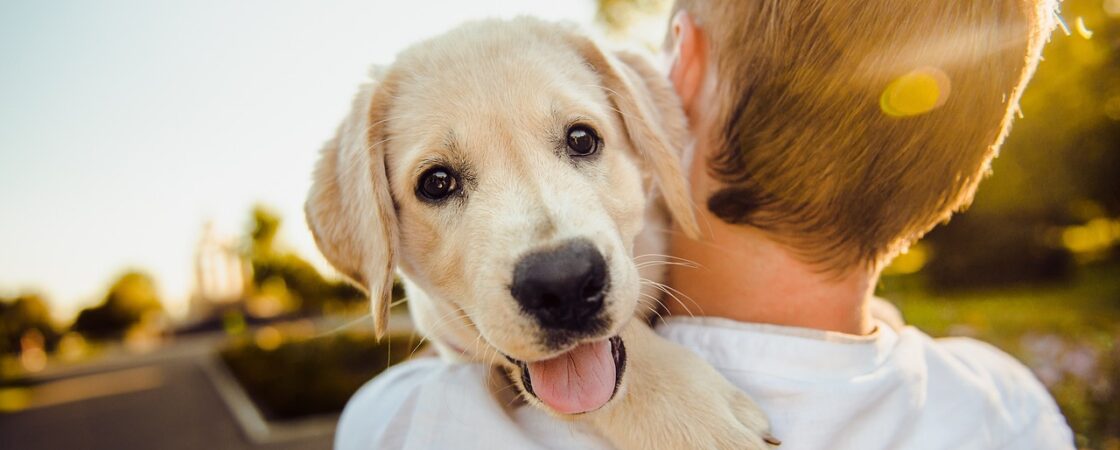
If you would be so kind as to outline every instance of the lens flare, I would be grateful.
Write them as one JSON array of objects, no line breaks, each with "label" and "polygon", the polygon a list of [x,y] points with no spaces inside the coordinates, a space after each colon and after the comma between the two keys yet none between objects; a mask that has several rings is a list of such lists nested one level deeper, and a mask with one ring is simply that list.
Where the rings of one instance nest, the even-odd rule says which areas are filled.
[{"label": "lens flare", "polygon": [[880,106],[883,112],[889,116],[896,117],[904,117],[915,116],[927,113],[943,105],[948,99],[950,92],[950,79],[940,68],[924,67],[906,74],[892,81],[885,89],[880,98]]},{"label": "lens flare", "polygon": [[1093,31],[1088,29],[1084,21],[1084,18],[1079,16],[1075,22],[1075,27],[1079,35],[1085,39],[1091,39],[1093,35]]},{"label": "lens flare", "polygon": [[1104,0],[1103,7],[1106,13],[1107,14],[1112,17],[1120,17],[1120,0]]}]

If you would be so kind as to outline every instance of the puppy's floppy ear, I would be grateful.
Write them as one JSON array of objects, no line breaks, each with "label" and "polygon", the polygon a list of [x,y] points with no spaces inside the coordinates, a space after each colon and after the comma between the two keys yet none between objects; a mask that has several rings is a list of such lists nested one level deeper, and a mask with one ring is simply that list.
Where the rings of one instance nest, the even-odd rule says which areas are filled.
[{"label": "puppy's floppy ear", "polygon": [[304,208],[309,227],[320,250],[331,264],[365,291],[370,297],[376,335],[380,338],[386,330],[392,293],[398,233],[394,205],[390,194],[385,163],[383,119],[391,96],[382,82],[378,87],[371,83],[363,86],[354,101],[350,114],[337,130],[336,136],[325,145],[313,175],[313,184]]},{"label": "puppy's floppy ear", "polygon": [[594,41],[574,33],[569,36],[574,47],[597,73],[608,96],[620,115],[631,143],[647,162],[664,199],[667,209],[685,234],[695,239],[700,234],[692,204],[688,184],[681,167],[681,154],[686,144],[687,122],[678,98],[665,77],[657,73],[647,60],[635,54],[624,52],[612,54],[603,52]]}]

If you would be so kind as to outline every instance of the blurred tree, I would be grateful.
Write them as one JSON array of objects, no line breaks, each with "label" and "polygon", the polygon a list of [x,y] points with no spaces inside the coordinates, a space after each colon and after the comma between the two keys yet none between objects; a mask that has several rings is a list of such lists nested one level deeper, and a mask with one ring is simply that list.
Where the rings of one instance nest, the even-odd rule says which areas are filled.
[{"label": "blurred tree", "polygon": [[604,35],[611,40],[626,47],[643,47],[651,51],[656,51],[663,44],[668,21],[668,14],[673,3],[673,0],[597,0],[596,24],[604,31]]},{"label": "blurred tree", "polygon": [[50,351],[55,349],[60,336],[51,318],[48,304],[41,296],[34,294],[26,294],[13,298],[0,298],[0,355],[18,354],[21,349],[21,339],[34,329],[43,337],[46,350]]},{"label": "blurred tree", "polygon": [[933,256],[923,271],[931,286],[939,291],[958,290],[984,286],[1006,285],[1016,283],[1061,280],[1072,274],[1075,262],[1068,250],[1050,240],[1047,232],[1058,218],[1043,216],[1026,216],[1020,213],[1011,215],[964,214],[953,219],[950,225],[938,228],[926,241],[934,246]]},{"label": "blurred tree", "polygon": [[668,0],[597,0],[596,20],[610,33],[625,33],[643,19],[643,16],[663,14],[667,12],[672,2]]},{"label": "blurred tree", "polygon": [[84,309],[79,314],[72,326],[73,330],[90,339],[120,339],[130,327],[140,322],[148,312],[162,312],[162,306],[155,283],[151,277],[145,273],[137,271],[130,271],[119,277],[111,286],[103,301],[96,306]]},{"label": "blurred tree", "polygon": [[258,205],[252,210],[249,230],[248,257],[253,270],[252,283],[254,290],[261,291],[266,286],[284,286],[300,311],[306,313],[321,313],[328,309],[331,302],[351,303],[365,301],[365,296],[359,290],[345,282],[327,280],[311,264],[294,253],[277,248],[276,243],[276,236],[282,221],[278,215],[265,207]]},{"label": "blurred tree", "polygon": [[250,245],[250,252],[252,256],[266,257],[272,255],[274,251],[275,238],[281,224],[281,219],[278,215],[265,207],[261,205],[256,205],[251,212],[251,226],[249,231]]}]

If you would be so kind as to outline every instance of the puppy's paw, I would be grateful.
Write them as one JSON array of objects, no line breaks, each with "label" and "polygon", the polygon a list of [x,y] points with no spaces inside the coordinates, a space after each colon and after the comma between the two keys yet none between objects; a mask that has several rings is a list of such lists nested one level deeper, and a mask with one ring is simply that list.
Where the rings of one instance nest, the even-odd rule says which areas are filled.
[{"label": "puppy's paw", "polygon": [[771,428],[768,420],[764,413],[750,397],[732,387],[731,410],[737,421],[748,429],[746,438],[756,448],[765,449],[781,446],[781,441],[771,434]]},{"label": "puppy's paw", "polygon": [[679,447],[675,444],[665,445],[651,441],[646,448],[690,448],[764,450],[776,448],[781,442],[772,436],[769,422],[765,414],[750,397],[738,390],[707,366],[702,369],[690,371],[690,384],[697,386],[687,392],[683,389],[680,396],[674,400],[681,406],[676,425],[682,434]]},{"label": "puppy's paw", "polygon": [[768,450],[780,446],[780,441],[771,435],[769,422],[764,412],[748,396],[737,389],[713,368],[693,353],[656,335],[643,324],[630,324],[623,334],[630,361],[618,398],[603,410],[590,415],[593,423],[616,447],[626,449],[676,449],[683,448]]}]

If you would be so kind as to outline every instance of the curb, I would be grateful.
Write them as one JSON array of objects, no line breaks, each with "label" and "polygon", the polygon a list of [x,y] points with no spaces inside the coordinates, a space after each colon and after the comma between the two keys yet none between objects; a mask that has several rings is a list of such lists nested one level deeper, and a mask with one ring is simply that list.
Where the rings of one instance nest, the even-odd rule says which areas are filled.
[{"label": "curb", "polygon": [[340,414],[330,414],[311,416],[307,418],[287,421],[283,423],[269,422],[216,354],[199,360],[198,364],[217,391],[220,397],[235,419],[244,435],[254,444],[266,444],[333,435]]}]

